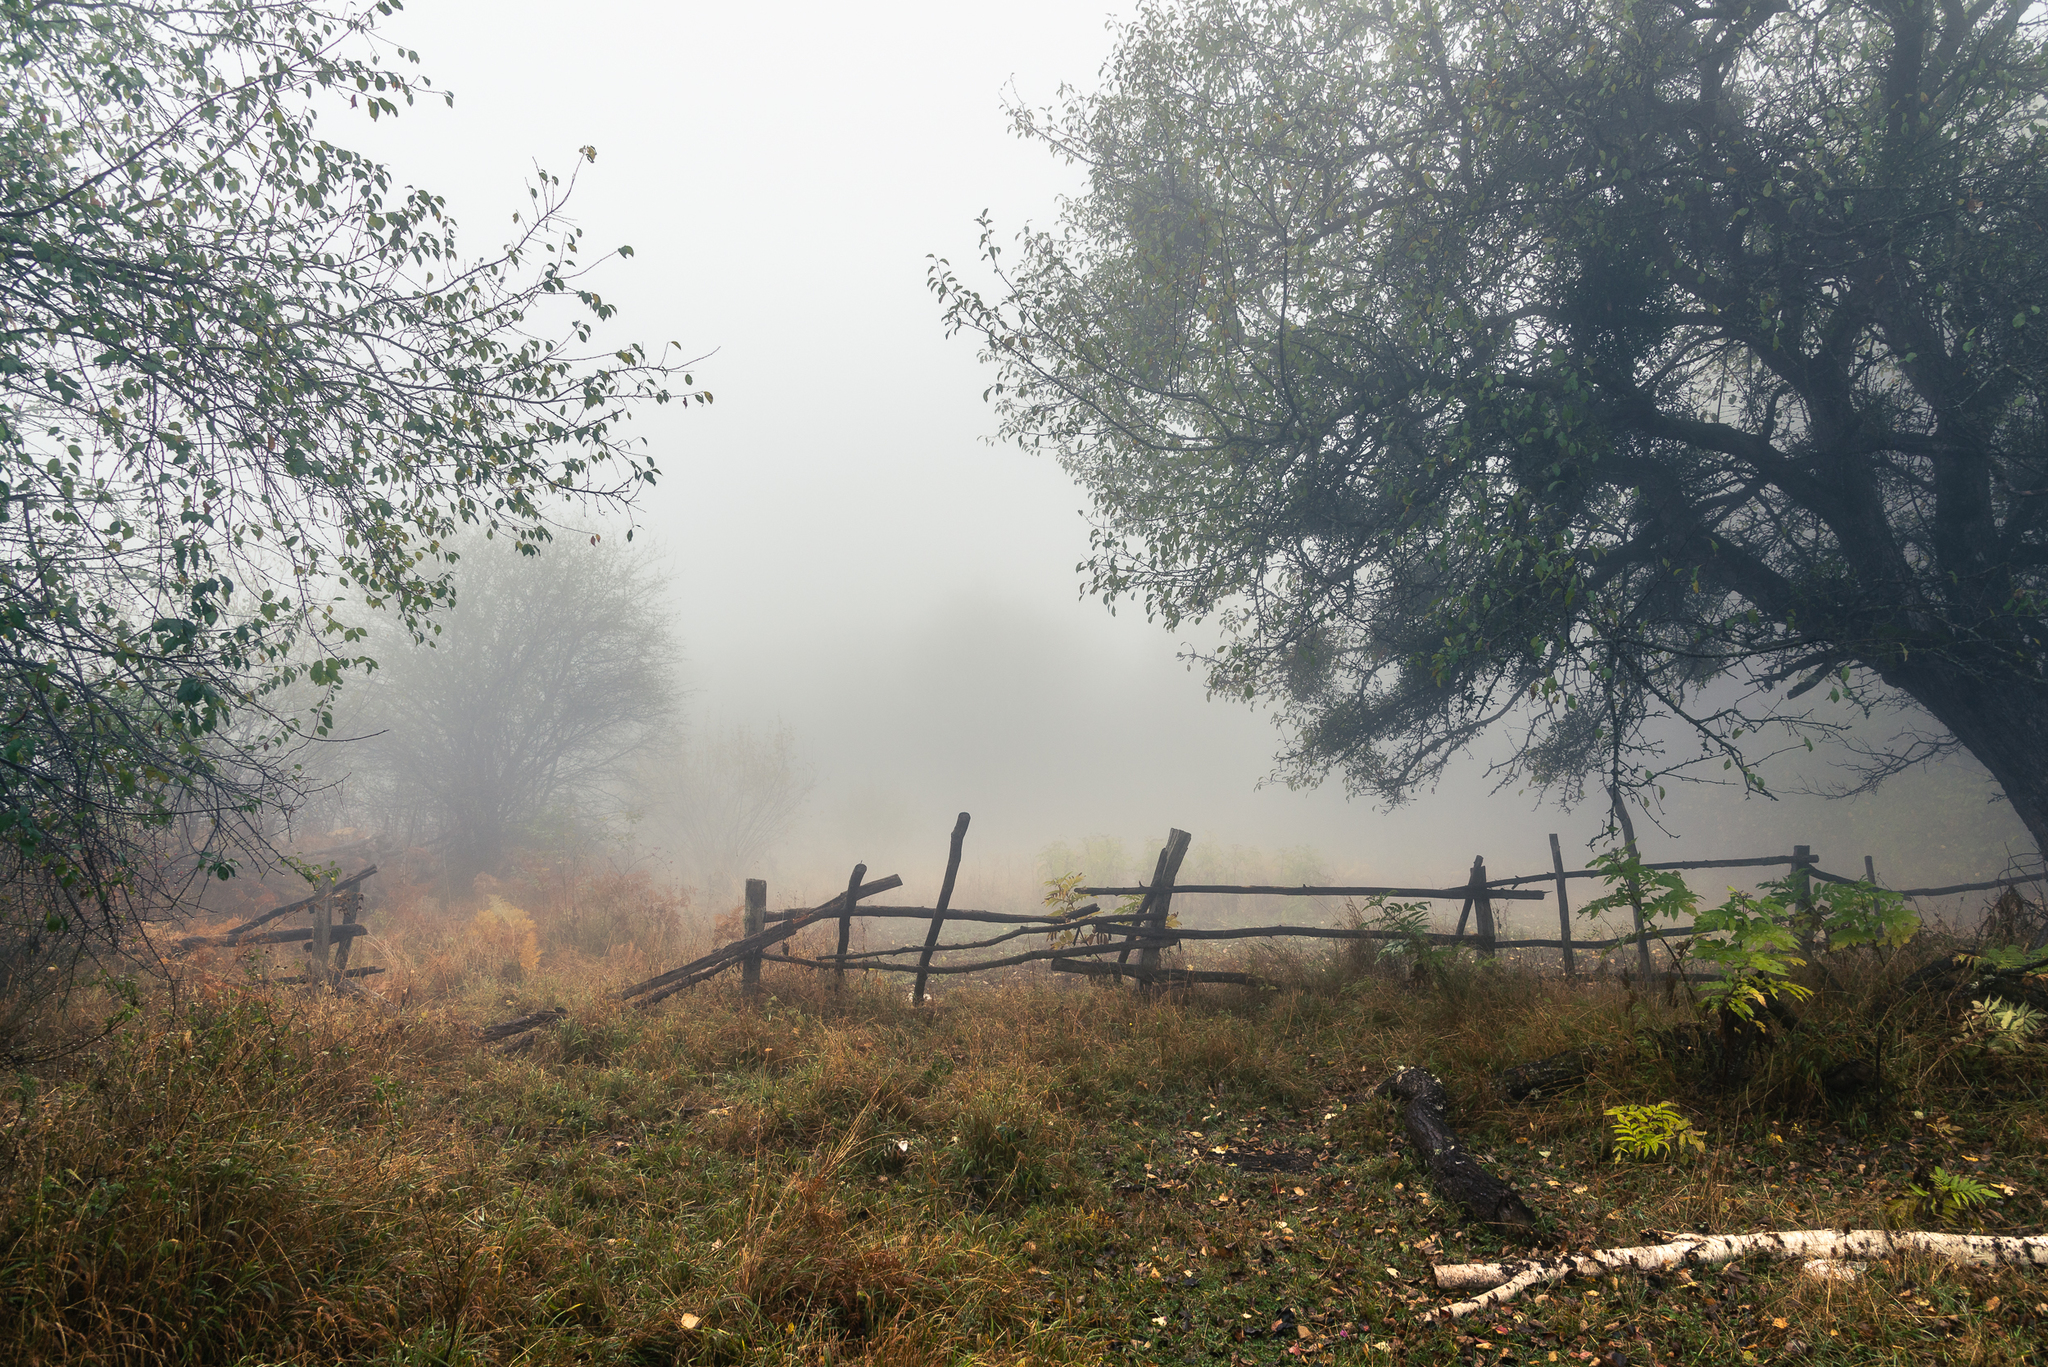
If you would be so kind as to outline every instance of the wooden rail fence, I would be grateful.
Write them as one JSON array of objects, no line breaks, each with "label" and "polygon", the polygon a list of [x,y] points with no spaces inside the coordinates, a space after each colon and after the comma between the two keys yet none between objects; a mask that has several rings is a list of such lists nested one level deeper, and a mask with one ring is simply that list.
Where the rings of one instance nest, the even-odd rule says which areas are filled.
[{"label": "wooden rail fence", "polygon": [[[220,935],[184,937],[170,947],[175,954],[202,948],[248,947],[302,942],[311,956],[306,974],[268,981],[281,985],[317,985],[330,990],[385,971],[381,966],[348,966],[354,941],[369,931],[359,920],[363,899],[360,885],[379,871],[374,864],[344,877],[327,880],[311,895],[272,909]],[[264,931],[260,927],[298,913],[308,913],[311,923],[305,927]]]},{"label": "wooden rail fence", "polygon": [[[1212,928],[1169,927],[1173,899],[1201,895],[1374,898],[1461,902],[1456,931],[1419,936],[1432,945],[1471,944],[1482,958],[1506,950],[1559,949],[1566,976],[1578,976],[1576,953],[1636,946],[1638,973],[1651,975],[1650,944],[1693,935],[1692,925],[1652,929],[1644,924],[1640,894],[1634,896],[1634,933],[1602,940],[1574,937],[1567,885],[1570,880],[1604,877],[1601,869],[1566,869],[1557,835],[1549,836],[1551,868],[1544,873],[1489,878],[1483,856],[1475,858],[1463,882],[1446,887],[1181,884],[1177,878],[1193,838],[1179,829],[1170,830],[1149,882],[1137,885],[1079,887],[1078,896],[1127,898],[1126,908],[1106,913],[1094,902],[1063,915],[1001,912],[950,907],[970,819],[963,811],[953,828],[942,889],[934,907],[875,904],[864,900],[902,885],[898,876],[865,882],[866,865],[855,866],[845,892],[817,907],[769,911],[765,881],[747,880],[742,938],[708,955],[618,992],[620,998],[647,1007],[738,964],[746,996],[759,994],[761,964],[773,962],[831,971],[841,986],[847,969],[915,974],[912,1001],[924,1003],[930,976],[977,973],[1044,961],[1052,971],[1131,980],[1150,987],[1200,983],[1254,983],[1250,974],[1160,966],[1161,951],[1188,942],[1295,937],[1360,941],[1408,940],[1411,932],[1373,927],[1276,925]],[[1809,846],[1797,845],[1787,856],[1654,862],[1643,867],[1659,871],[1790,868],[1796,878],[1846,884],[1875,881],[1874,860],[1865,855],[1863,880],[1821,870]],[[1510,901],[1538,901],[1556,898],[1559,938],[1500,939],[1495,904]],[[853,918],[926,920],[923,940],[884,949],[850,951],[850,926]],[[807,926],[837,921],[837,951],[824,958],[772,950]],[[1051,936],[1058,944],[962,963],[933,963],[934,954],[991,949],[1031,934]],[[1938,887],[1894,890],[1906,897],[1942,896],[2040,881],[2037,874]],[[940,934],[949,921],[1011,928],[985,939],[941,945]],[[1525,885],[1550,882],[1548,891]]]}]

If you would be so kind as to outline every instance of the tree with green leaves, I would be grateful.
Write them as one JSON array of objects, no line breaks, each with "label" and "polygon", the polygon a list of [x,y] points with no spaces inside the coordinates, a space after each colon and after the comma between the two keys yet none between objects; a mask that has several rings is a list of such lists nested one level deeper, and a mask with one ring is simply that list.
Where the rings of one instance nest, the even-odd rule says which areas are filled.
[{"label": "tree with green leaves", "polygon": [[326,10],[304,0],[212,0],[204,4],[0,0],[0,805],[5,921],[29,959],[50,951],[38,937],[116,932],[149,870],[225,876],[260,844],[268,813],[295,800],[294,743],[325,729],[341,678],[372,663],[362,651],[366,614],[379,611],[418,636],[450,598],[451,535],[462,528],[539,552],[563,498],[619,504],[656,479],[656,464],[621,428],[637,403],[668,401],[681,369],[640,347],[596,338],[614,307],[591,288],[562,179],[540,173],[501,251],[463,256],[443,201],[319,134],[323,120],[394,117],[430,87],[375,26],[398,5]]},{"label": "tree with green leaves", "polygon": [[1213,690],[1277,701],[1290,727],[1285,771],[1398,800],[1489,730],[1512,738],[1507,776],[1579,796],[1589,782],[1652,799],[1678,777],[1768,791],[1761,764],[1777,746],[1841,741],[1857,787],[1956,747],[1984,763],[2041,846],[2048,844],[2048,68],[2041,10],[2023,0],[1201,0],[1142,12],[1125,30],[1099,89],[1017,117],[1019,130],[1086,168],[1088,189],[1010,252],[984,235],[993,289],[933,266],[948,325],[982,339],[1005,435],[1058,456],[1091,495],[1096,521],[1087,584],[1107,600],[1135,597],[1169,626],[1213,617],[1222,644],[1205,658]]}]

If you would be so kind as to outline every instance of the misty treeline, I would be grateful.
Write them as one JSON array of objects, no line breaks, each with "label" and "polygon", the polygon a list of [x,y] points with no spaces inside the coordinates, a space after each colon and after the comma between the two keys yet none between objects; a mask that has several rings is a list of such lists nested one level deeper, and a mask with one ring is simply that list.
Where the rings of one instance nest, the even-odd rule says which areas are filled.
[{"label": "misty treeline", "polygon": [[499,873],[513,856],[590,855],[628,865],[673,858],[674,872],[710,906],[729,900],[746,872],[786,834],[811,784],[791,731],[693,725],[688,715],[684,652],[673,631],[674,605],[657,561],[641,546],[601,537],[575,543],[564,538],[538,557],[490,544],[465,547],[452,580],[454,603],[423,642],[371,632],[379,664],[336,703],[335,743],[320,747],[308,770],[314,797],[294,818],[303,829],[366,832],[386,851],[417,850],[433,859],[439,886],[464,901],[477,875]]}]

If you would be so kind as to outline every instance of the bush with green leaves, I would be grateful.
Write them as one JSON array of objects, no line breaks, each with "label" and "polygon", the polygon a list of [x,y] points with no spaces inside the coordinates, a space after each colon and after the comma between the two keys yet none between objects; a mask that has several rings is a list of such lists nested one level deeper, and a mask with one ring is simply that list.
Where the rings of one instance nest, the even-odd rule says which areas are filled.
[{"label": "bush with green leaves", "polygon": [[1973,1222],[1982,1206],[1999,1197],[1999,1192],[1989,1185],[1965,1174],[1953,1173],[1938,1166],[1908,1185],[1902,1195],[1888,1205],[1887,1214],[1894,1224],[1911,1226],[1935,1222],[1950,1226]]},{"label": "bush with green leaves", "polygon": [[1614,1161],[1651,1159],[1705,1152],[1705,1138],[1669,1101],[1644,1105],[1620,1105],[1607,1108],[1604,1113],[1610,1120]]},{"label": "bush with green leaves", "polygon": [[1424,901],[1393,901],[1382,895],[1374,895],[1359,903],[1346,902],[1346,915],[1355,930],[1376,933],[1357,942],[1368,964],[1391,964],[1412,975],[1440,977],[1458,957],[1456,946],[1436,945],[1430,939],[1430,906]]},{"label": "bush with green leaves", "polygon": [[2043,1013],[2026,1003],[2012,1003],[1996,996],[1973,1001],[1962,1023],[1961,1042],[1991,1054],[2021,1054],[2034,1048],[2044,1022]]},{"label": "bush with green leaves", "polygon": [[1807,954],[1876,945],[1901,946],[1919,929],[1919,918],[1899,895],[1866,882],[1818,884],[1802,869],[1786,878],[1763,883],[1755,894],[1730,887],[1726,901],[1707,909],[1676,871],[1649,868],[1633,850],[1619,849],[1602,853],[1592,861],[1611,891],[1579,908],[1582,915],[1594,917],[1640,904],[1645,924],[1660,919],[1676,921],[1689,916],[1695,935],[1679,944],[1679,952],[1717,968],[1721,977],[1702,986],[1701,1001],[1706,1010],[1750,1024],[1774,999],[1805,1000],[1812,991],[1791,979],[1791,971],[1808,963]]}]

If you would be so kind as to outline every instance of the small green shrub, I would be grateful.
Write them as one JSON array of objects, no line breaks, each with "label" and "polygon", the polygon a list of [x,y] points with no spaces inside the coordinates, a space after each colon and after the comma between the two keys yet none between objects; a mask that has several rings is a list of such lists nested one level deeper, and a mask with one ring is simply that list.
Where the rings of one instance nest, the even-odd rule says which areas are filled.
[{"label": "small green shrub", "polygon": [[1690,917],[1696,935],[1683,946],[1684,953],[1717,966],[1722,976],[1702,987],[1701,1003],[1706,1012],[1751,1024],[1775,997],[1801,1001],[1811,996],[1811,990],[1789,980],[1790,971],[1805,965],[1807,948],[1837,950],[1870,945],[1903,946],[1919,928],[1919,918],[1899,895],[1866,882],[1817,885],[1805,871],[1761,885],[1761,895],[1730,889],[1726,902],[1703,910],[1699,897],[1675,871],[1650,869],[1630,850],[1612,850],[1592,860],[1612,891],[1580,908],[1580,914],[1590,917],[1640,904],[1646,926],[1651,920]]},{"label": "small green shrub", "polygon": [[1605,1113],[1611,1120],[1614,1161],[1650,1159],[1705,1151],[1705,1139],[1670,1102],[1646,1105],[1624,1105],[1607,1108]]},{"label": "small green shrub", "polygon": [[1991,1054],[2016,1054],[2028,1051],[2041,1031],[2044,1014],[2027,1004],[2008,1002],[1997,996],[1974,1001],[1962,1024],[1961,1042]]},{"label": "small green shrub", "polygon": [[1973,1221],[1982,1206],[1996,1198],[1998,1193],[1990,1186],[1964,1174],[1951,1173],[1936,1166],[1927,1176],[1908,1185],[1903,1195],[1890,1203],[1886,1211],[1896,1225],[1920,1225],[1933,1221],[1949,1226]]}]

